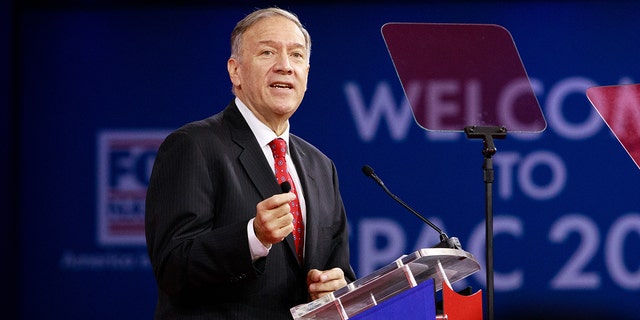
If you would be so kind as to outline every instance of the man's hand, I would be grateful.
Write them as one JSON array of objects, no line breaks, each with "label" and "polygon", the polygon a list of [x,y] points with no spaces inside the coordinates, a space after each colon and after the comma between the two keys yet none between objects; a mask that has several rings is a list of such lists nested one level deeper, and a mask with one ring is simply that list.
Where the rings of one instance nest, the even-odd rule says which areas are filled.
[{"label": "man's hand", "polygon": [[347,283],[345,279],[343,270],[339,268],[332,268],[334,269],[323,271],[313,269],[308,272],[307,281],[308,291],[313,301],[323,296],[347,285]]},{"label": "man's hand", "polygon": [[273,244],[282,241],[293,229],[293,217],[290,211],[289,202],[296,198],[294,193],[289,192],[275,195],[258,203],[256,207],[256,216],[253,223],[254,231],[257,237],[266,248]]}]

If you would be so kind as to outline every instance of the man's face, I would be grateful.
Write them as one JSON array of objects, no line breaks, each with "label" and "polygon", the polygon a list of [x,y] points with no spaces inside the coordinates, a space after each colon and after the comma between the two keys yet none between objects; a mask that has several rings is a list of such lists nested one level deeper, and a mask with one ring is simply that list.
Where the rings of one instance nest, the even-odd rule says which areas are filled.
[{"label": "man's face", "polygon": [[254,113],[262,121],[268,124],[288,119],[296,110],[303,99],[307,86],[307,80],[309,69],[309,53],[306,47],[304,35],[294,23],[283,17],[270,17],[261,20],[248,29],[243,35],[241,48],[238,59],[230,58],[228,64],[228,70],[237,95]]}]

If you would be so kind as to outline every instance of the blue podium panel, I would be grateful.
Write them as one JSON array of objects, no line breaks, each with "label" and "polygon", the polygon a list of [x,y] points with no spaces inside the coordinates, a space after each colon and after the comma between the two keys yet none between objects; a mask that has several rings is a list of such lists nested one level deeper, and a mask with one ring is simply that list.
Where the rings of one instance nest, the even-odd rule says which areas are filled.
[{"label": "blue podium panel", "polygon": [[356,320],[386,320],[391,319],[418,320],[434,320],[436,315],[435,312],[435,288],[433,279],[429,279],[416,286],[386,300],[374,307],[366,310],[350,318]]}]

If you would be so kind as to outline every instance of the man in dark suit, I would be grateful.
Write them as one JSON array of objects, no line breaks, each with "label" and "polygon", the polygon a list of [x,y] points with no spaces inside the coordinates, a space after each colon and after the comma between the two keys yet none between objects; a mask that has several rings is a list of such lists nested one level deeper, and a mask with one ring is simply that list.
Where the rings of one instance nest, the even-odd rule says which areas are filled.
[{"label": "man in dark suit", "polygon": [[[350,265],[346,214],[339,190],[337,173],[333,162],[320,151],[302,139],[289,133],[289,119],[299,106],[306,90],[311,46],[310,36],[294,14],[277,8],[256,10],[239,22],[231,35],[232,52],[227,64],[235,98],[223,111],[211,117],[185,125],[169,135],[159,149],[147,192],[146,211],[146,235],[148,250],[159,289],[156,319],[291,319],[289,308],[319,298],[356,279]],[[295,192],[283,192],[274,175],[275,161],[269,143],[278,137],[286,142],[287,179]],[[294,208],[300,206],[303,236],[304,250],[302,260],[298,260],[293,238]]]}]

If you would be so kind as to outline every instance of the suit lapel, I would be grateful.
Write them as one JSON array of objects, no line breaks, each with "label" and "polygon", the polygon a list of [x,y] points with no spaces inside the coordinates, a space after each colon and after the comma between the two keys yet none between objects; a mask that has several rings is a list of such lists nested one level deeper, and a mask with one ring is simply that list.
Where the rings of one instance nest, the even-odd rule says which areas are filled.
[{"label": "suit lapel", "polygon": [[226,109],[224,115],[225,121],[229,121],[229,127],[231,138],[242,150],[238,155],[238,160],[241,164],[246,172],[248,177],[263,199],[265,199],[280,191],[271,170],[257,141],[248,125],[235,105],[235,103],[231,103]]},{"label": "suit lapel", "polygon": [[[229,128],[231,135],[231,139],[243,149],[238,155],[238,159],[246,172],[251,182],[263,199],[269,198],[273,195],[281,192],[280,186],[277,183],[274,175],[266,160],[263,152],[251,130],[234,103],[233,102],[225,109],[224,118],[230,122]],[[292,233],[285,238],[286,245],[291,252],[295,261],[295,247]],[[303,189],[306,190],[308,184],[303,181]],[[296,168],[300,168],[297,162],[296,163]],[[305,200],[307,193],[305,190]]]}]

